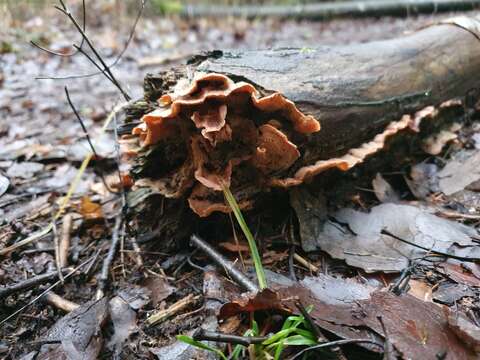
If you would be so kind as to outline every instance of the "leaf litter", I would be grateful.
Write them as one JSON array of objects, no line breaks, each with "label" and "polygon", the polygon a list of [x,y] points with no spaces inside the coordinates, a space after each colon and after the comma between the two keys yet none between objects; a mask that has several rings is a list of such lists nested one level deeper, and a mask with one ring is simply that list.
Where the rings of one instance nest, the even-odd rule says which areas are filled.
[{"label": "leaf litter", "polygon": [[[330,340],[369,339],[373,342],[345,348],[347,358],[381,357],[387,341],[393,345],[392,356],[401,358],[446,359],[475,358],[480,346],[478,320],[480,273],[477,263],[440,256],[434,251],[474,260],[479,258],[477,229],[480,206],[478,160],[478,132],[455,126],[430,139],[429,150],[437,155],[400,169],[398,177],[376,168],[365,183],[359,180],[348,185],[355,195],[346,202],[332,203],[331,197],[307,187],[291,190],[290,204],[278,206],[280,217],[265,210],[247,217],[264,256],[265,272],[270,288],[256,294],[246,294],[218,267],[213,269],[208,258],[173,240],[179,229],[199,228],[248,276],[254,278],[242,236],[232,233],[229,219],[215,219],[215,231],[205,232],[208,226],[191,220],[179,204],[148,194],[154,205],[139,197],[145,213],[128,223],[142,230],[122,240],[110,271],[111,282],[105,297],[95,301],[96,275],[108,254],[114,219],[122,204],[105,187],[100,176],[115,177],[115,141],[112,131],[102,132],[97,122],[114,106],[117,96],[101,77],[79,78],[79,86],[72,90],[99,156],[94,159],[75,192],[73,204],[66,209],[76,216],[69,233],[68,270],[83,265],[71,279],[59,280],[55,260],[56,242],[63,237],[60,218],[56,230],[43,235],[40,240],[5,257],[0,265],[2,290],[49,273],[50,281],[36,283],[6,298],[1,313],[3,319],[56,283],[60,295],[81,305],[66,315],[59,305],[40,297],[15,322],[7,321],[1,331],[0,350],[28,359],[69,358],[93,359],[102,356],[174,358],[216,358],[212,355],[173,338],[179,333],[192,335],[196,328],[243,335],[257,325],[264,336],[272,336],[278,329],[278,318],[299,313],[297,301],[311,307],[310,316]],[[91,150],[63,97],[62,84],[47,79],[41,86],[33,86],[30,79],[48,72],[70,75],[80,69],[91,70],[76,57],[61,60],[20,44],[29,40],[7,34],[17,40],[14,53],[1,54],[0,115],[9,122],[0,124],[0,248],[9,246],[47,226],[85,156]],[[164,63],[179,64],[179,54],[192,54],[214,40],[219,47],[286,46],[316,44],[320,35],[326,44],[379,37],[394,24],[396,31],[388,31],[389,36],[412,27],[411,20],[358,20],[371,31],[367,37],[356,30],[350,19],[316,24],[260,22],[212,23],[199,21],[192,24],[161,18],[159,27],[149,19],[135,36],[130,53],[115,69],[117,75],[137,95],[141,94],[142,65],[155,72],[165,69]],[[33,16],[25,28],[32,33],[44,33],[53,48],[62,49],[73,33],[58,22],[48,26],[44,18]],[[160,324],[148,327],[146,320],[150,315],[167,310],[187,297],[198,298]],[[121,46],[114,39],[111,30],[92,23],[110,61]],[[112,14],[108,4],[95,4],[99,22],[107,23]],[[415,245],[411,245],[384,234],[382,229]],[[243,264],[237,259],[238,251],[246,258]],[[164,47],[166,38],[174,52]],[[420,17],[418,23],[431,21]],[[118,29],[119,38],[127,37]],[[311,31],[315,25],[323,31]],[[233,235],[241,239],[232,243]]]}]

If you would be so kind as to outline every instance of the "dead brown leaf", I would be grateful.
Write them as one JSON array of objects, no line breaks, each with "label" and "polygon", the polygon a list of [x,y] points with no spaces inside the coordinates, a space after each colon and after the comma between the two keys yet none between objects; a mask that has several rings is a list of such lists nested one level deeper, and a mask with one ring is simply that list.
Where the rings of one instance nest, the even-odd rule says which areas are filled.
[{"label": "dead brown leaf", "polygon": [[480,328],[471,322],[464,314],[457,312],[449,311],[448,320],[449,327],[457,334],[458,338],[476,352],[479,353],[480,351]]},{"label": "dead brown leaf", "polygon": [[96,220],[101,219],[103,218],[103,214],[102,207],[100,204],[93,202],[91,200],[88,196],[84,196],[81,200],[80,205],[80,212],[85,219],[88,220]]},{"label": "dead brown leaf", "polygon": [[253,295],[244,295],[237,300],[223,305],[220,310],[219,318],[223,319],[243,312],[251,312],[263,310],[272,310],[287,311],[287,308],[282,304],[282,300],[279,296],[278,293],[270,289],[265,289]]}]

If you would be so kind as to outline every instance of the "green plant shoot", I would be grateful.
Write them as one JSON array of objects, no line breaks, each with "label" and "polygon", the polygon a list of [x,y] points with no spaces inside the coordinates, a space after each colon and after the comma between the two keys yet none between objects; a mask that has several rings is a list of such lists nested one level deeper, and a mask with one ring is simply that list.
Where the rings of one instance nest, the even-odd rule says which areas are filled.
[{"label": "green plant shoot", "polygon": [[263,289],[267,288],[267,283],[265,274],[260,257],[257,246],[252,234],[249,229],[247,225],[236,200],[228,187],[224,186],[223,191],[228,204],[232,210],[238,223],[247,239],[254,264],[255,269],[260,289]]}]

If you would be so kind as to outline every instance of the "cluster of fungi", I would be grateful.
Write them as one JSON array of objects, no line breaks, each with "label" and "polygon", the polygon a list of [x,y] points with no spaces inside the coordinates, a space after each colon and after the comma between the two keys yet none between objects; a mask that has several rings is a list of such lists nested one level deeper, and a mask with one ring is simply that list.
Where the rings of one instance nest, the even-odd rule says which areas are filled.
[{"label": "cluster of fungi", "polygon": [[311,164],[304,164],[299,161],[302,155],[298,144],[304,144],[307,138],[320,131],[320,121],[299,111],[293,102],[277,92],[262,94],[251,84],[243,81],[236,82],[224,75],[212,73],[197,75],[194,81],[179,81],[173,92],[160,96],[156,109],[142,117],[140,125],[133,129],[132,134],[142,148],[157,147],[162,148],[162,157],[157,161],[155,177],[145,177],[135,180],[136,187],[150,186],[166,197],[175,198],[187,196],[190,207],[199,216],[205,217],[216,211],[229,212],[229,207],[225,204],[222,191],[224,187],[232,187],[242,209],[251,207],[252,192],[271,187],[287,187],[299,184],[325,170],[334,167],[344,170],[349,169],[369,155],[382,148],[387,137],[412,125],[413,118],[409,116],[391,124],[371,141],[337,158],[319,160]]}]

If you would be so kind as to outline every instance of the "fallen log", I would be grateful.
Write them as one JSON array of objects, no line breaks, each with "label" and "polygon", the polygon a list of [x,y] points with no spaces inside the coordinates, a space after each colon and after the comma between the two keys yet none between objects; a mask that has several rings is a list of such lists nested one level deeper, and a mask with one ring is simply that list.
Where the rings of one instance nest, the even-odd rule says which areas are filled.
[{"label": "fallen log", "polygon": [[181,8],[181,15],[192,18],[205,17],[214,17],[221,18],[229,16],[251,18],[272,17],[317,20],[345,17],[406,16],[423,13],[428,14],[449,11],[465,11],[478,9],[480,1],[474,0],[371,0],[357,1],[339,1],[298,4],[274,5],[267,4],[241,5],[224,5],[194,4],[186,5]]},{"label": "fallen log", "polygon": [[195,57],[187,67],[146,78],[145,100],[133,105],[129,113],[141,121],[123,141],[127,154],[135,158],[136,163],[131,170],[137,188],[147,186],[170,198],[188,197],[189,206],[200,216],[207,216],[216,211],[228,212],[221,191],[226,185],[231,188],[242,208],[250,208],[255,194],[272,187],[288,188],[311,180],[317,175],[331,168],[347,171],[384,147],[388,139],[403,131],[418,131],[422,118],[433,117],[438,109],[461,104],[461,100],[480,84],[480,18],[461,17],[444,21],[397,39],[345,46],[236,52],[215,52]]}]

